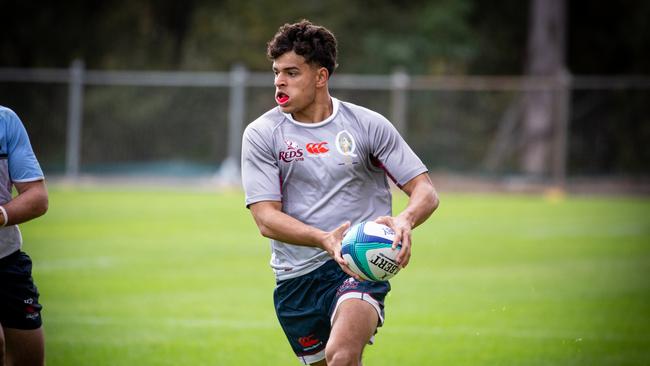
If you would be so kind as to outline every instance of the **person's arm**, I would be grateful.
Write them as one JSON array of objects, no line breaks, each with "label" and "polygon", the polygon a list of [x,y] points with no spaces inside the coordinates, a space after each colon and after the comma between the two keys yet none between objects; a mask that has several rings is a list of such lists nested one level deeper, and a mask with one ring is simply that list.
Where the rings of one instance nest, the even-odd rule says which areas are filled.
[{"label": "person's arm", "polygon": [[401,188],[409,197],[408,205],[401,213],[394,217],[388,216],[379,217],[375,221],[386,225],[392,228],[395,232],[395,240],[393,244],[394,249],[401,240],[402,248],[396,259],[402,267],[406,267],[410,259],[411,253],[411,230],[425,221],[435,210],[439,204],[439,200],[434,187],[427,173],[422,173],[412,179]]},{"label": "person's arm", "polygon": [[41,216],[48,210],[48,192],[44,180],[40,180],[31,182],[13,183],[19,194],[10,201],[2,206],[6,210],[7,218],[0,212],[0,225],[4,222],[5,226],[19,224]]},{"label": "person's arm", "polygon": [[268,238],[296,245],[315,247],[320,248],[327,252],[342,268],[349,275],[359,279],[359,276],[350,270],[346,262],[341,255],[341,244],[344,234],[350,227],[350,222],[346,222],[341,225],[332,231],[328,232],[306,224],[281,211],[282,207],[281,202],[275,201],[261,201],[250,205],[249,208],[260,231],[261,235]]}]

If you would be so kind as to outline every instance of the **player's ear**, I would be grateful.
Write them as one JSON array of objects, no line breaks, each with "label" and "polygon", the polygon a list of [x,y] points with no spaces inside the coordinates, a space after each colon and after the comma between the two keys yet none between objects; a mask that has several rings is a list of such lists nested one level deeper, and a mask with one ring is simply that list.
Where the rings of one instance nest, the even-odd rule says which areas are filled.
[{"label": "player's ear", "polygon": [[321,67],[318,69],[317,76],[317,87],[322,87],[327,85],[327,83],[329,76],[329,72],[326,67]]}]

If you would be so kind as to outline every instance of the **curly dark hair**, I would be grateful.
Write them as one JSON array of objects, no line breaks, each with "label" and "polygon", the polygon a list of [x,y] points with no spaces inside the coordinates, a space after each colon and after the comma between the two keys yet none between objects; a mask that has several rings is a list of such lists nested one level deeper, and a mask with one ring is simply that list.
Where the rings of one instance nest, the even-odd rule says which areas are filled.
[{"label": "curly dark hair", "polygon": [[337,56],[337,42],[335,36],[325,27],[315,25],[304,18],[302,21],[292,24],[284,24],[267,44],[267,55],[269,59],[274,60],[286,53],[292,51],[305,58],[306,62],[319,65],[326,68],[331,76],[337,66],[336,60]]}]

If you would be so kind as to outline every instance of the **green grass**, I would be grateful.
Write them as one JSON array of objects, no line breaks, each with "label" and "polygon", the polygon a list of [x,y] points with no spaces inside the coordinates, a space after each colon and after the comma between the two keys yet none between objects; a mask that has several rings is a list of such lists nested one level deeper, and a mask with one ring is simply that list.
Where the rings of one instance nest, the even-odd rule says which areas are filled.
[{"label": "green grass", "polygon": [[[386,323],[377,336],[375,345],[365,349],[365,365],[650,365],[650,199],[573,197],[557,202],[534,196],[478,195],[443,195],[440,210],[415,232],[412,263],[392,281],[393,289],[386,302]],[[269,266],[269,244],[260,237],[239,193],[189,192],[169,190],[109,191],[52,189],[50,193],[50,210],[46,216],[22,226],[26,250],[34,259],[34,273],[43,303],[49,365],[298,365],[276,320],[272,304],[273,276]],[[406,204],[402,194],[398,194],[396,208]]]}]

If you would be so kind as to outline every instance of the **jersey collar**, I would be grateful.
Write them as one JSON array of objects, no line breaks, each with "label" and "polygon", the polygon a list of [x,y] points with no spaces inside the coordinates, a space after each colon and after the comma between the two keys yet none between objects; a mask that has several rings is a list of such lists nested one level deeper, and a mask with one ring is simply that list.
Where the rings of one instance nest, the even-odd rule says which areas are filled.
[{"label": "jersey collar", "polygon": [[339,104],[340,104],[339,100],[333,97],[330,97],[332,101],[332,113],[329,117],[324,120],[320,122],[314,123],[307,123],[301,122],[294,120],[290,113],[283,113],[292,123],[302,127],[311,128],[319,127],[327,124],[336,117],[339,108]]}]

